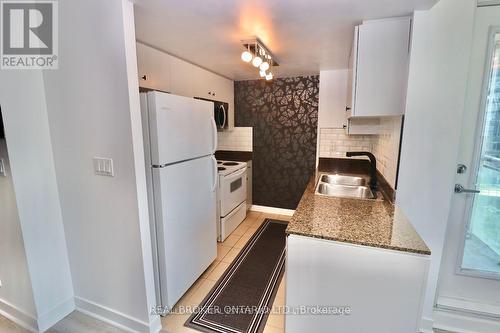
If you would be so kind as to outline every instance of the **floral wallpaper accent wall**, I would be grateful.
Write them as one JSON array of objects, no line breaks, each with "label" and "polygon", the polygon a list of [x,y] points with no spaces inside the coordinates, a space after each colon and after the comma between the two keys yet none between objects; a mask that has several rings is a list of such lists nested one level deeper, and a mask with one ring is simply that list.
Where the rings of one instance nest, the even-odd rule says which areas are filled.
[{"label": "floral wallpaper accent wall", "polygon": [[296,209],[299,201],[315,168],[318,116],[319,84],[319,76],[298,77],[275,79],[270,83],[263,80],[241,81],[235,82],[235,125],[243,127],[253,127],[253,204],[289,209]]}]

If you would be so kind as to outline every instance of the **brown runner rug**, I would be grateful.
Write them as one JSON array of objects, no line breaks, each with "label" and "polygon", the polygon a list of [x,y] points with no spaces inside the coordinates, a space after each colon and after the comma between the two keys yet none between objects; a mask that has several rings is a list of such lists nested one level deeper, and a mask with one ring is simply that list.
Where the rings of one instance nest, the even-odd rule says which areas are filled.
[{"label": "brown runner rug", "polygon": [[251,238],[200,305],[197,312],[191,316],[184,325],[204,332],[237,333],[259,333],[263,331],[284,271],[286,237],[285,230],[288,222],[267,219]]}]

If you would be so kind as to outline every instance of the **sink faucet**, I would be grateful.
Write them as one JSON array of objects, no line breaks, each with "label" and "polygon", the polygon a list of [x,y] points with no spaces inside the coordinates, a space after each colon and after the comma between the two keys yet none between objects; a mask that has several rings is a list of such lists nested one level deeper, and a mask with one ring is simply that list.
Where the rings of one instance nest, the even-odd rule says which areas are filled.
[{"label": "sink faucet", "polygon": [[370,180],[369,184],[371,189],[374,191],[377,189],[377,176],[376,159],[374,155],[372,154],[373,153],[360,151],[361,152],[348,152],[346,153],[346,157],[360,156],[367,156],[370,160],[371,167],[370,170]]}]

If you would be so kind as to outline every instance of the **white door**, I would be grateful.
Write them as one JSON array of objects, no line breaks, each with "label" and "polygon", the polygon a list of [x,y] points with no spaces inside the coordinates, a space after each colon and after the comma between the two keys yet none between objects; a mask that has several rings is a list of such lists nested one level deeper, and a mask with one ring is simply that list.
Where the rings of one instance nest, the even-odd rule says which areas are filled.
[{"label": "white door", "polygon": [[217,254],[216,241],[216,204],[217,166],[214,158],[209,156],[171,165],[166,167],[153,169],[155,200],[155,214],[157,231],[161,297],[162,305],[172,307],[204,271],[215,259]]},{"label": "white door", "polygon": [[151,156],[153,165],[164,165],[212,154],[215,152],[217,145],[217,132],[213,116],[213,111],[214,107],[213,103],[186,97],[157,92],[150,92],[148,95],[148,101],[149,121],[151,148]]},{"label": "white door", "polygon": [[[460,151],[458,163],[465,165],[467,169],[457,168],[456,183],[465,190],[454,195],[450,213],[446,246],[441,271],[437,303],[438,308],[443,308],[462,311],[498,321],[500,326],[500,6],[480,7],[476,12],[474,37],[466,98]],[[472,331],[489,333],[490,329],[477,327]]]}]

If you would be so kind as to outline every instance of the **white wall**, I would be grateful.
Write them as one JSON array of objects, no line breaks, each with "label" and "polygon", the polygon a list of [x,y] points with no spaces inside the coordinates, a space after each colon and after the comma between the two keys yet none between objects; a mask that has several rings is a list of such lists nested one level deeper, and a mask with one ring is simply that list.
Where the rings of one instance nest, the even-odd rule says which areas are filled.
[{"label": "white wall", "polygon": [[14,186],[26,255],[30,275],[37,318],[38,328],[43,331],[61,319],[74,308],[72,285],[55,171],[47,114],[42,75],[41,71],[33,71],[12,70],[2,72],[0,79],[0,98]]},{"label": "white wall", "polygon": [[[159,331],[160,319],[149,315],[154,284],[149,239],[148,213],[145,198],[145,185],[142,150],[137,140],[143,136],[140,132],[137,73],[134,53],[135,41],[132,3],[126,0],[88,0],[84,1],[72,0],[60,4],[60,41],[59,70],[45,72],[44,77],[53,147],[73,281],[77,307],[139,332]],[[95,176],[92,161],[93,156],[113,158],[115,177]]]},{"label": "white wall", "polygon": [[13,319],[21,317],[26,326],[35,326],[37,317],[24,245],[18,213],[13,181],[5,139],[0,139],[0,159],[3,159],[6,172],[6,177],[0,177],[0,278],[2,285],[0,289],[0,313]]},{"label": "white wall", "polygon": [[429,329],[432,319],[432,314],[443,247],[447,220],[453,188],[456,166],[456,162],[466,86],[475,1],[466,0],[442,0],[429,11],[417,11],[414,18],[413,37],[408,90],[397,202],[431,249],[432,259],[424,309],[424,326]]}]

